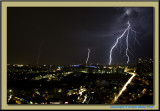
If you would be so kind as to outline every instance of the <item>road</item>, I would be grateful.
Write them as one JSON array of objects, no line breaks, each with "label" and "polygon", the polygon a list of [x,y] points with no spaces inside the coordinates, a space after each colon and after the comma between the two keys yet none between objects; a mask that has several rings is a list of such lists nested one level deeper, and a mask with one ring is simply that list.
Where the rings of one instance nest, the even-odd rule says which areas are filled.
[{"label": "road", "polygon": [[121,95],[126,89],[126,86],[127,88],[128,84],[130,84],[130,83],[136,75],[136,73],[130,72],[126,72],[131,75],[132,75],[129,79],[125,84],[121,90],[119,92],[117,96],[115,96],[115,97],[112,103],[113,103],[113,104],[117,102],[118,99]]}]

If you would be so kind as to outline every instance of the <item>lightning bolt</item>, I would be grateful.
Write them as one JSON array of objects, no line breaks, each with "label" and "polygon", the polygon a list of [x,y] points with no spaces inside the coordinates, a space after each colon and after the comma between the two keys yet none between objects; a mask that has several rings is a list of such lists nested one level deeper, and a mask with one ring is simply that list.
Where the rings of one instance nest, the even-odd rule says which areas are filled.
[{"label": "lightning bolt", "polygon": [[[127,32],[126,42],[127,46],[126,51],[126,55],[128,59],[127,60],[127,65],[129,61],[128,50],[128,41],[129,29],[131,28],[129,28]],[[129,26],[130,27],[130,23]],[[128,23],[129,23],[129,22],[128,21]]]},{"label": "lightning bolt", "polygon": [[90,49],[88,47],[88,55],[86,61],[86,66],[87,64],[89,59],[90,53]]},{"label": "lightning bolt", "polygon": [[41,49],[43,44],[43,40],[40,44],[38,52],[37,63],[37,65],[39,65],[39,61],[41,53]]},{"label": "lightning bolt", "polygon": [[41,45],[39,48],[37,60],[37,65],[39,65],[39,61],[41,49]]},{"label": "lightning bolt", "polygon": [[134,32],[134,49],[135,47],[135,43],[137,42],[136,37],[136,31],[134,31],[131,27],[131,31]]},{"label": "lightning bolt", "polygon": [[[126,63],[128,64],[130,60],[128,53],[129,51],[129,47],[128,49],[129,45],[128,40],[130,32],[131,31],[135,33],[135,40],[133,41],[136,41],[136,31],[134,31],[131,27],[129,20],[127,24],[128,24],[128,26],[121,35],[121,36],[118,37],[114,45],[111,47],[109,59],[109,65],[111,65],[112,61],[112,53],[115,47],[118,45],[118,44],[120,40],[120,45],[121,43],[122,38],[127,37],[125,38],[126,40],[126,48],[125,53],[127,58],[127,62]],[[125,37],[125,35],[126,35],[126,36]],[[121,48],[121,45],[120,46]],[[121,51],[120,50],[120,52],[121,52]]]}]

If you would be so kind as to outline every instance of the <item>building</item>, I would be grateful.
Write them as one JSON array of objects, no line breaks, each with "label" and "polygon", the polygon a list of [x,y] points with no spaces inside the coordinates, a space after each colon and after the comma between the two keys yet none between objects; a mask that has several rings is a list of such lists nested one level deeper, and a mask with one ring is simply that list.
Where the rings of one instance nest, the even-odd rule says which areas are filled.
[{"label": "building", "polygon": [[153,73],[153,59],[147,58],[139,58],[138,61],[137,66],[137,70],[135,71],[139,74],[137,75],[143,76],[147,76],[148,74],[152,75],[150,74]]}]

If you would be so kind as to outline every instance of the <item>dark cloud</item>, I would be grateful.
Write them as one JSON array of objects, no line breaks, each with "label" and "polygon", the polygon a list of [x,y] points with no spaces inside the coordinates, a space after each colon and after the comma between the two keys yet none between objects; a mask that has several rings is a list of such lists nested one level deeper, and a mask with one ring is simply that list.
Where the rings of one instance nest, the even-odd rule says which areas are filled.
[{"label": "dark cloud", "polygon": [[[130,8],[125,8],[117,7],[119,8],[93,7],[74,7],[70,7],[30,8],[28,7],[24,8],[11,8],[11,7],[7,9],[7,26],[8,24],[7,32],[8,63],[15,63],[36,64],[37,59],[39,56],[39,63],[44,64],[72,64],[85,63],[87,55],[87,48],[91,48],[91,53],[89,63],[93,63],[108,64],[109,52],[110,48],[116,40],[118,36],[122,34],[127,25],[128,20],[130,20],[131,25],[134,30],[137,31],[137,40],[141,45],[136,44],[136,48],[131,47],[134,51],[132,50],[133,56],[130,54],[132,61],[131,63],[135,63],[137,58],[145,56],[149,57],[153,57],[153,19],[153,8]],[[118,49],[114,51],[114,59],[113,63],[116,64],[120,63],[125,63],[125,58],[123,54],[119,54]],[[134,45],[131,38],[130,44]],[[40,53],[39,50],[40,45],[41,46]],[[43,40],[43,45],[40,44]],[[146,47],[149,50],[145,50]],[[124,59],[120,59],[119,56],[122,58]]]}]

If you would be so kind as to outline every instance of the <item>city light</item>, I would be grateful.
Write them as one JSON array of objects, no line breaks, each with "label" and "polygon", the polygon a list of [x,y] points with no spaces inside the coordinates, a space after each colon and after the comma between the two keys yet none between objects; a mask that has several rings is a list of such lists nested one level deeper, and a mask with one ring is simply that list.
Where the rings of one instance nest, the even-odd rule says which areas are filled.
[{"label": "city light", "polygon": [[118,95],[116,96],[115,97],[113,103],[116,103],[118,99],[121,95],[123,92],[123,90],[124,92],[128,84],[130,84],[130,83],[135,76],[137,74],[128,72],[128,74],[131,74],[132,75],[123,87],[120,91]]},{"label": "city light", "polygon": [[[73,104],[82,105],[80,104],[101,105],[105,104],[109,105],[114,104],[118,106],[122,104],[154,104],[154,80],[155,76],[154,70],[153,43],[154,39],[153,35],[154,7],[70,7],[62,7],[38,8],[37,10],[28,8],[14,7],[8,7],[7,10],[7,57],[7,62],[3,69],[8,71],[5,75],[7,81],[6,98],[7,105],[24,104],[22,105],[30,104],[34,105],[37,104],[43,106],[47,104]],[[22,23],[27,21],[27,24]]]},{"label": "city light", "polygon": [[[32,74],[28,74],[26,75],[24,70],[22,69],[21,74],[23,78],[17,80],[17,76],[14,77],[16,78],[11,78],[11,80],[15,80],[19,83],[21,80],[25,80],[25,81],[29,80],[34,81],[32,82],[37,81],[37,88],[35,88],[33,92],[31,88],[30,90],[31,95],[30,96],[24,91],[22,95],[24,95],[24,98],[32,98],[29,100],[33,102],[28,102],[24,99],[16,97],[14,97],[14,94],[16,94],[17,90],[13,89],[8,89],[8,96],[7,100],[9,104],[12,100],[13,101],[18,104],[54,104],[54,102],[50,99],[54,97],[55,97],[59,98],[59,104],[71,104],[75,103],[79,104],[87,104],[98,103],[110,104],[121,103],[127,103],[135,100],[142,97],[147,94],[147,95],[152,96],[153,89],[152,88],[148,89],[144,87],[150,85],[149,80],[145,80],[145,78],[140,76],[135,76],[139,74],[135,74],[136,68],[137,67],[119,66],[121,65],[115,66],[109,66],[105,65],[105,68],[103,65],[98,67],[96,66],[87,66],[82,64],[80,65],[71,65],[66,67],[65,65],[60,66],[56,66],[55,69],[59,69],[61,70],[56,70],[53,75],[52,68],[51,72],[45,71],[46,70],[51,70],[46,68],[42,66],[38,73]],[[139,89],[143,88],[143,90],[139,90],[135,89],[136,91],[133,92],[129,92],[129,88],[135,85],[136,84],[137,84]],[[43,90],[44,87],[44,89],[48,87],[48,88],[52,86],[51,83],[53,82],[57,82],[58,80],[59,84],[55,84],[55,89],[49,89]],[[10,74],[17,75],[17,71],[16,67],[20,68],[18,66],[14,66],[14,71],[9,73]],[[63,98],[65,98],[65,94],[70,101],[60,101]],[[45,98],[43,99],[49,101],[48,103],[42,100],[39,100],[38,98]],[[102,98],[104,98],[104,100],[99,100],[97,96],[94,95],[98,95]],[[82,86],[75,86],[75,83],[81,84],[85,84]],[[37,69],[32,68],[33,73],[37,71]],[[124,99],[124,101],[120,101],[119,97],[124,98]],[[135,81],[139,81],[138,83],[132,82],[135,77]],[[70,87],[66,89],[66,85],[70,85]],[[146,76],[150,77],[152,76],[148,76],[151,73],[147,73],[149,74]],[[103,95],[105,92],[107,96]],[[128,100],[125,99],[128,96]],[[36,102],[34,98],[37,98]],[[30,68],[28,71],[30,72]],[[11,67],[12,65],[8,66]],[[29,83],[28,83],[28,84],[33,85]],[[46,80],[47,83],[45,83]],[[61,85],[61,87],[58,86]],[[122,94],[125,93],[125,95]],[[66,69],[68,70],[63,70]],[[109,87],[112,86],[114,87]]]},{"label": "city light", "polygon": [[81,65],[72,65],[75,67],[79,67]]}]

